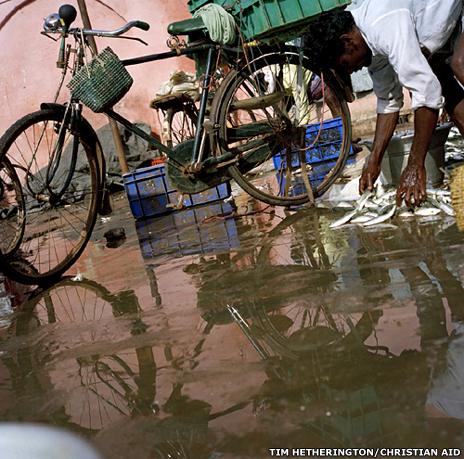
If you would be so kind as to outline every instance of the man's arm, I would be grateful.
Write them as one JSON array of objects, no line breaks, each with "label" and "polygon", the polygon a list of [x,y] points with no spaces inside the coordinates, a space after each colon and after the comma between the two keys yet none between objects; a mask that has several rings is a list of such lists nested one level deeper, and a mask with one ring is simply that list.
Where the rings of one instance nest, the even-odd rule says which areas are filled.
[{"label": "man's arm", "polygon": [[[422,53],[411,16],[406,10],[401,10],[395,15],[386,15],[377,25],[377,34],[376,39],[380,54],[386,57],[397,77],[398,83],[410,91],[412,98],[412,107],[415,113],[415,135],[408,163],[401,176],[397,194],[397,202],[399,206],[403,198],[407,205],[411,205],[413,197],[415,206],[425,199],[425,159],[430,142],[438,117],[438,110],[442,105],[442,96],[440,84]],[[390,114],[393,121],[393,114],[388,112],[397,111],[397,107],[391,104],[397,97],[391,97],[392,89],[386,90],[390,79],[381,78],[387,74],[388,66],[374,72],[373,77],[378,76],[379,87],[383,82],[384,92],[391,94],[384,98],[387,103],[378,105],[378,113]],[[369,166],[361,180],[365,180],[369,170]],[[372,169],[375,173],[375,160],[374,156]],[[381,139],[387,139],[386,133]]]},{"label": "man's arm", "polygon": [[372,191],[375,182],[380,174],[382,160],[387,147],[394,133],[399,117],[399,112],[393,112],[395,113],[381,114],[377,115],[376,129],[375,134],[373,148],[364,166],[361,178],[359,184],[359,191],[361,195],[367,190],[365,189]]},{"label": "man's arm", "polygon": [[397,205],[399,206],[403,198],[407,206],[412,206],[412,198],[414,201],[414,205],[418,205],[426,199],[426,182],[425,159],[438,118],[438,110],[433,109],[426,107],[420,107],[415,112],[415,118],[414,122],[415,130],[413,142],[409,157],[407,166],[402,173],[400,180],[400,184],[397,191]]},{"label": "man's arm", "polygon": [[395,130],[399,117],[399,112],[403,104],[403,89],[399,82],[396,73],[386,58],[381,58],[377,57],[369,68],[369,72],[372,78],[374,91],[377,97],[377,114],[376,127],[372,151],[364,166],[359,185],[359,191],[361,195],[367,190],[371,191],[381,171],[381,163],[385,152]]},{"label": "man's arm", "polygon": [[464,34],[461,34],[457,42],[452,59],[451,63],[452,69],[456,77],[461,84],[464,85]]}]

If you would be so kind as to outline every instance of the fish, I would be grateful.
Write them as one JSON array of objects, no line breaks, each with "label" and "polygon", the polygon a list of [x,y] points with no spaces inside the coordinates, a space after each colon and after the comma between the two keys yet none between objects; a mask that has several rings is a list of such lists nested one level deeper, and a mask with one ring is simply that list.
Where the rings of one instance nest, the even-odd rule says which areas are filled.
[{"label": "fish", "polygon": [[349,208],[353,209],[354,206],[350,203],[345,201],[340,201],[342,202],[337,203],[336,208]]},{"label": "fish", "polygon": [[367,201],[373,194],[371,191],[366,191],[361,197],[358,202],[355,208],[351,211],[346,214],[341,218],[333,222],[329,227],[332,229],[337,228],[347,223],[356,215],[362,210]]},{"label": "fish", "polygon": [[332,229],[337,228],[347,223],[356,215],[357,215],[358,211],[359,210],[355,209],[346,214],[341,218],[333,222],[332,223],[332,224],[328,227]]},{"label": "fish", "polygon": [[387,210],[383,213],[376,217],[364,223],[363,222],[363,226],[371,226],[379,223],[383,223],[384,221],[388,220],[393,216],[395,212],[397,207],[394,203],[391,207],[387,208]]},{"label": "fish", "polygon": [[396,190],[392,190],[388,192],[387,192],[380,196],[379,197],[380,200],[385,201],[389,200],[394,197],[396,196],[397,192]]},{"label": "fish", "polygon": [[377,187],[374,192],[366,191],[359,199],[355,205],[344,203],[336,208],[342,208],[350,206],[353,209],[342,217],[331,224],[329,228],[337,228],[347,223],[360,224],[367,227],[381,223],[393,217],[397,211],[400,218],[411,218],[415,216],[419,217],[423,220],[439,215],[442,212],[450,216],[455,216],[455,212],[451,205],[451,194],[449,190],[431,188],[427,188],[427,205],[411,210],[404,207],[397,209],[396,202],[396,195],[397,191],[392,189],[386,190],[382,187]]},{"label": "fish", "polygon": [[358,203],[355,208],[355,209],[359,211],[362,210],[365,205],[370,197],[374,194],[370,191],[366,191],[361,197],[358,202]]},{"label": "fish", "polygon": [[414,215],[421,216],[433,216],[438,214],[441,213],[441,209],[436,207],[421,207],[414,211]]},{"label": "fish", "polygon": [[356,224],[360,223],[364,223],[376,217],[376,215],[372,214],[364,214],[357,216],[350,221],[351,223]]},{"label": "fish", "polygon": [[380,205],[381,204],[392,200],[396,195],[396,190],[391,190],[387,192],[384,192],[386,193],[380,195],[376,195],[373,199],[373,203]]},{"label": "fish", "polygon": [[447,190],[431,188],[426,188],[426,191],[428,195],[434,196],[447,197],[451,196],[451,192]]},{"label": "fish", "polygon": [[400,212],[398,215],[399,218],[411,218],[415,216],[415,213],[409,210],[407,210]]},{"label": "fish", "polygon": [[381,205],[380,203],[376,203],[373,201],[368,201],[367,203],[366,201],[365,207],[366,209],[373,210],[377,211],[379,209]]},{"label": "fish", "polygon": [[446,214],[450,216],[455,216],[455,212],[453,208],[448,204],[438,199],[431,197],[428,198],[429,202],[436,207],[440,209]]}]

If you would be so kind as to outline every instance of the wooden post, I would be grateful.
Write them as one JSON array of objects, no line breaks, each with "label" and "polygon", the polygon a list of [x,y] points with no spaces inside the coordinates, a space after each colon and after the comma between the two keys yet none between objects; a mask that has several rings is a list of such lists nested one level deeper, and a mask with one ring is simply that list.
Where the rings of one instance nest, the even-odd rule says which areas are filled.
[{"label": "wooden post", "polygon": [[[111,129],[114,143],[122,173],[127,173],[129,170],[122,142],[120,133],[118,127],[117,122],[109,117],[108,118]],[[77,0],[78,5],[83,22],[84,28],[91,29],[91,24],[86,5],[85,0]],[[89,36],[88,39],[91,48],[94,54],[97,54],[97,48],[94,36]]]}]

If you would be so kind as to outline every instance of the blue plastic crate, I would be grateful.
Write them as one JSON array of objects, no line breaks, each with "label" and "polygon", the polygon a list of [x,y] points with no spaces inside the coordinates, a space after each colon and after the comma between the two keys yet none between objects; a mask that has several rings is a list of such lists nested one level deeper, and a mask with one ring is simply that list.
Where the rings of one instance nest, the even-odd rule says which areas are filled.
[{"label": "blue plastic crate", "polygon": [[208,223],[204,223],[205,218],[231,213],[233,209],[229,203],[218,202],[184,210],[156,218],[137,222],[136,228],[143,257],[149,259],[162,255],[171,254],[178,256],[184,256],[198,254],[211,254],[227,252],[240,246],[236,224],[234,219],[222,219]]},{"label": "blue plastic crate", "polygon": [[[333,119],[324,121],[321,131],[319,135],[320,124],[318,123],[308,125],[306,131],[306,144],[308,148],[315,140],[318,134],[317,146],[311,148],[306,151],[306,161],[309,165],[337,159],[340,152],[341,140],[343,136],[343,126],[341,117],[338,117]],[[285,151],[282,151],[273,156],[273,160],[275,169],[280,170],[283,161],[283,167],[285,167],[286,155]],[[298,150],[291,153],[292,167],[297,168],[300,166],[299,154]],[[352,153],[352,147],[349,152]]]},{"label": "blue plastic crate", "polygon": [[[306,158],[306,163],[312,165],[312,170],[308,175],[310,181],[313,187],[317,187],[328,173],[334,167],[339,156],[343,133],[343,126],[341,117],[337,117],[323,122],[322,130],[319,135],[320,123],[308,125],[306,132],[306,145],[309,146],[314,142],[319,133],[317,145],[305,152]],[[281,185],[282,191],[285,187],[285,181],[286,153],[283,151],[273,156],[273,161],[275,169],[282,172],[277,172],[277,178]],[[299,194],[305,187],[302,177],[298,177],[293,179],[292,187],[295,193]],[[291,154],[292,168],[298,169],[300,165],[299,152],[294,150]],[[353,150],[351,146],[347,161],[347,165],[354,162]]]},{"label": "blue plastic crate", "polygon": [[[166,170],[164,165],[157,165],[155,166],[138,169],[133,172],[129,173],[123,175],[123,180],[132,213],[136,219],[148,218],[165,214],[173,211],[174,209],[168,206],[173,206],[177,205],[179,198],[179,193],[171,184],[166,174]],[[199,193],[183,195],[183,202],[185,208],[225,199],[230,196],[231,192],[230,183],[226,182]]]}]

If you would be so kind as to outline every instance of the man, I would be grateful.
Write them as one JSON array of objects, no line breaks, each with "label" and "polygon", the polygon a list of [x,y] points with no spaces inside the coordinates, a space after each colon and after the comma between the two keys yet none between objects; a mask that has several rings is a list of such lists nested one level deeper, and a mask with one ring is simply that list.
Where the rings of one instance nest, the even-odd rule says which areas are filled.
[{"label": "man", "polygon": [[407,206],[418,205],[426,199],[426,181],[425,158],[438,117],[439,110],[443,107],[464,135],[464,90],[457,80],[464,85],[464,39],[460,32],[463,0],[365,0],[361,6],[351,11],[335,11],[322,16],[312,24],[305,38],[305,45],[313,56],[314,64],[322,69],[333,69],[342,74],[350,74],[368,65],[378,100],[377,111],[377,122],[372,153],[365,164],[359,185],[360,193],[372,188],[380,173],[380,167],[383,156],[396,127],[403,102],[403,87],[410,91],[415,118],[415,133],[408,163],[402,173],[397,192],[397,205],[404,200]]}]

